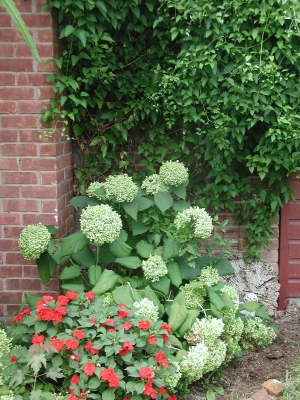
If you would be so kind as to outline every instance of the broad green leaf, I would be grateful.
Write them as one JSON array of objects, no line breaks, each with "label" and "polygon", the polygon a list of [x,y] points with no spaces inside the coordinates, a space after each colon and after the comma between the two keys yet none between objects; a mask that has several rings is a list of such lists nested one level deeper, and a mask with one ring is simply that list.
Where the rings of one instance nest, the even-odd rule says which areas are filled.
[{"label": "broad green leaf", "polygon": [[159,192],[154,195],[154,200],[156,205],[163,213],[171,207],[172,207],[173,203],[173,199],[170,193],[165,193]]},{"label": "broad green leaf", "polygon": [[42,283],[45,284],[49,281],[56,269],[57,264],[56,263],[52,258],[48,252],[45,252],[41,254],[41,256],[36,260],[37,266],[38,264],[38,269],[41,280]]},{"label": "broad green leaf", "polygon": [[94,377],[91,378],[88,383],[89,389],[97,389],[100,385],[101,382],[100,382],[99,378],[98,378],[94,376]]},{"label": "broad green leaf", "polygon": [[212,386],[212,389],[218,394],[222,396],[225,394],[224,389],[222,387],[218,386]]},{"label": "broad green leaf", "polygon": [[62,371],[61,368],[57,367],[50,367],[48,371],[46,372],[46,376],[50,378],[51,379],[56,381],[57,379],[65,377],[64,376],[64,374],[60,371]]},{"label": "broad green leaf", "polygon": [[212,391],[209,387],[206,392],[206,400],[215,400],[215,395],[213,391],[213,389]]},{"label": "broad green leaf", "polygon": [[172,187],[173,192],[177,195],[176,196],[182,199],[185,199],[186,197],[186,186],[183,182],[181,185],[176,187]]},{"label": "broad green leaf", "polygon": [[139,211],[143,211],[149,208],[155,204],[153,200],[148,199],[144,197],[140,197],[138,196],[137,195],[136,200],[138,204],[138,209]]},{"label": "broad green leaf", "polygon": [[168,323],[172,328],[173,331],[177,331],[182,324],[183,324],[185,320],[188,316],[188,311],[185,305],[186,304],[181,304],[172,302],[174,303],[171,305],[169,314]]},{"label": "broad green leaf", "polygon": [[[87,268],[91,267],[95,262],[95,255],[93,251],[87,247],[85,247],[74,255],[73,253],[71,257],[73,261],[74,262],[79,265]],[[101,249],[102,249],[101,247],[100,251],[101,253]]]},{"label": "broad green leaf", "polygon": [[183,257],[180,257],[176,259],[176,260],[179,266],[182,278],[182,279],[187,280],[193,280],[200,276],[201,272],[201,267],[196,265],[195,268],[190,267],[189,265]]},{"label": "broad green leaf", "polygon": [[93,147],[94,146],[100,145],[98,144],[102,141],[102,137],[100,136],[98,136],[94,138],[89,145],[89,146]]},{"label": "broad green leaf", "polygon": [[245,303],[242,308],[250,312],[256,311],[256,309],[260,308],[260,303],[255,301],[249,301]]},{"label": "broad green leaf", "polygon": [[181,243],[176,240],[175,238],[171,238],[166,240],[163,247],[162,257],[164,261],[167,261],[177,256],[181,246]]},{"label": "broad green leaf", "polygon": [[159,281],[153,282],[151,284],[152,288],[156,291],[160,292],[166,296],[168,296],[170,291],[170,280],[167,276],[163,276]]},{"label": "broad green leaf", "polygon": [[170,277],[171,282],[174,286],[179,287],[182,283],[182,277],[181,272],[179,266],[176,262],[169,262],[168,264],[167,262],[168,273],[169,279]]},{"label": "broad green leaf", "polygon": [[116,257],[125,257],[129,256],[132,250],[132,248],[118,237],[118,238],[113,241],[115,242],[110,243],[109,246],[111,253]]},{"label": "broad green leaf", "polygon": [[11,391],[8,385],[1,385],[0,388],[0,396],[5,395],[9,395]]},{"label": "broad green leaf", "polygon": [[28,364],[32,369],[36,376],[43,365],[46,369],[47,363],[47,362],[44,354],[40,353],[36,354],[35,354],[29,359]]},{"label": "broad green leaf", "polygon": [[102,270],[100,266],[98,265],[92,265],[88,270],[88,276],[90,285],[95,285],[99,280],[102,274]]},{"label": "broad green leaf", "polygon": [[100,0],[97,0],[95,3],[97,7],[104,16],[106,16],[107,10],[104,2]]},{"label": "broad green leaf", "polygon": [[78,196],[74,197],[68,202],[75,207],[79,207],[84,208],[88,206],[88,203],[89,197],[85,196]]},{"label": "broad green leaf", "polygon": [[73,279],[68,281],[69,280],[64,281],[61,285],[61,288],[67,291],[67,290],[74,291],[77,293],[81,292],[85,290],[85,286],[83,282],[82,276],[80,276],[78,277]]},{"label": "broad green leaf", "polygon": [[77,34],[84,48],[86,45],[86,31],[82,30],[78,30]]},{"label": "broad green leaf", "polygon": [[114,262],[116,257],[114,256],[110,250],[110,248],[109,244],[104,244],[104,245],[100,247],[98,261],[99,264],[109,264]]},{"label": "broad green leaf", "polygon": [[81,267],[78,265],[72,265],[69,267],[65,267],[62,272],[58,277],[58,279],[63,280],[69,280],[77,277],[81,275]]},{"label": "broad green leaf", "polygon": [[262,318],[263,320],[267,320],[272,321],[272,318],[268,315],[267,310],[266,308],[261,308],[263,307],[256,309],[255,311],[255,315],[258,317]]},{"label": "broad green leaf", "polygon": [[111,270],[104,270],[99,280],[96,284],[92,290],[96,295],[100,295],[104,293],[105,293],[113,288],[118,280],[118,275],[116,274]]},{"label": "broad green leaf", "polygon": [[102,393],[102,400],[114,400],[115,398],[115,392],[114,390],[109,388],[109,389],[104,390]]},{"label": "broad green leaf", "polygon": [[172,208],[173,206],[174,211],[180,212],[191,207],[191,205],[184,200],[179,200],[174,202]]},{"label": "broad green leaf", "polygon": [[35,307],[38,301],[39,301],[43,298],[40,296],[29,294],[28,293],[26,294],[25,295],[27,302],[31,309],[35,309]]},{"label": "broad green leaf", "polygon": [[9,385],[12,389],[14,386],[18,386],[21,385],[24,379],[23,372],[21,370],[17,370],[13,375],[11,378],[10,383],[9,381]]},{"label": "broad green leaf", "polygon": [[227,258],[221,258],[215,263],[213,263],[213,268],[217,269],[219,276],[223,276],[235,274],[235,271],[230,262]]},{"label": "broad green leaf", "polygon": [[67,37],[71,35],[75,30],[75,28],[71,25],[67,25],[64,32],[64,37]]},{"label": "broad green leaf", "polygon": [[100,187],[94,191],[95,195],[99,196],[100,199],[101,197],[106,195],[106,191],[104,186],[102,186]]},{"label": "broad green leaf", "polygon": [[48,230],[50,234],[55,235],[59,233],[59,230],[52,225],[45,225],[45,226]]},{"label": "broad green leaf", "polygon": [[138,203],[136,199],[135,199],[131,202],[125,202],[123,203],[123,207],[126,213],[132,217],[136,222],[137,218],[138,208]]},{"label": "broad green leaf", "polygon": [[164,313],[164,308],[159,299],[156,295],[154,291],[149,287],[151,286],[146,286],[146,288],[144,290],[144,296],[142,297],[146,297],[150,300],[153,301],[154,304],[158,307],[160,315],[161,317]]},{"label": "broad green leaf", "polygon": [[219,312],[221,310],[225,307],[225,303],[224,302],[218,294],[210,288],[208,288],[207,291],[209,298],[211,302],[216,308]]},{"label": "broad green leaf", "polygon": [[77,232],[67,237],[62,239],[61,244],[61,257],[74,254],[79,252],[80,251],[89,243],[89,239],[80,231]]},{"label": "broad green leaf", "polygon": [[199,311],[195,310],[188,310],[187,313],[188,314],[182,325],[179,327],[178,331],[181,336],[184,336],[185,333],[190,330],[196,319],[199,315]]},{"label": "broad green leaf", "polygon": [[144,240],[141,240],[141,241],[137,243],[136,248],[137,253],[143,258],[149,258],[149,256],[154,254],[154,246],[148,242]]},{"label": "broad green leaf", "polygon": [[142,263],[139,257],[131,256],[130,257],[126,257],[118,258],[115,259],[115,262],[118,263],[123,266],[130,269],[136,269],[140,267],[141,267]]},{"label": "broad green leaf", "polygon": [[34,41],[30,35],[29,31],[24,22],[19,11],[16,6],[14,1],[12,0],[1,0],[0,2],[0,6],[5,8],[6,11],[10,17],[17,28],[23,39],[30,50],[33,56],[36,60],[38,62],[40,62],[40,58]]},{"label": "broad green leaf", "polygon": [[132,307],[134,300],[132,291],[129,285],[123,285],[115,288],[112,292],[113,298],[116,304],[123,303],[127,305],[128,307]]},{"label": "broad green leaf", "polygon": [[132,232],[133,236],[139,235],[144,233],[148,231],[150,227],[142,222],[143,221],[138,220],[136,221],[132,221],[131,228],[132,228]]}]

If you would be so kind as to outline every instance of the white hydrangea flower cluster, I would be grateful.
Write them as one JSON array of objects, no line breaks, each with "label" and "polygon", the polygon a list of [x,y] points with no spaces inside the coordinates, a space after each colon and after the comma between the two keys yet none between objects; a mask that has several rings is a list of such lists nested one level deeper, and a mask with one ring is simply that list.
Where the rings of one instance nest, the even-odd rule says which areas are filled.
[{"label": "white hydrangea flower cluster", "polygon": [[189,384],[190,383],[199,380],[203,375],[204,367],[206,363],[209,356],[209,352],[207,346],[202,342],[194,346],[190,346],[188,353],[184,355],[182,360],[180,363],[180,369],[181,373],[185,376]]},{"label": "white hydrangea flower cluster", "polygon": [[147,177],[146,177],[142,183],[141,188],[145,190],[147,194],[154,195],[159,192],[163,192],[164,193],[168,192],[169,188],[169,186],[165,184],[162,180],[160,175],[158,174],[153,174]]},{"label": "white hydrangea flower cluster", "polygon": [[202,208],[196,207],[192,207],[179,212],[176,216],[174,220],[174,224],[178,231],[180,233],[191,238],[207,239],[211,236],[213,228],[212,219],[208,213]]},{"label": "white hydrangea flower cluster", "polygon": [[115,198],[117,202],[132,202],[138,193],[138,186],[133,182],[132,178],[125,174],[121,174],[114,176],[111,175],[107,178],[105,184],[104,182],[104,187],[106,191],[106,198],[113,197]]},{"label": "white hydrangea flower cluster", "polygon": [[98,182],[92,182],[89,186],[86,191],[86,194],[90,197],[95,197],[99,199],[100,200],[104,200],[106,198],[106,194],[104,195],[99,195],[94,192],[102,187],[104,187],[104,183]]},{"label": "white hydrangea flower cluster", "polygon": [[142,269],[144,273],[144,275],[147,280],[151,280],[153,282],[159,281],[160,278],[164,276],[168,273],[168,270],[166,264],[163,260],[161,256],[157,255],[150,255],[148,259],[142,261]]},{"label": "white hydrangea flower cluster", "polygon": [[268,345],[272,343],[276,337],[276,334],[272,328],[265,325],[260,318],[256,317],[254,318],[248,319],[246,324],[245,324],[243,333],[241,341],[242,347],[247,350],[248,349],[254,349],[255,347]]},{"label": "white hydrangea flower cluster", "polygon": [[210,266],[203,268],[199,277],[198,280],[202,285],[207,285],[205,286],[211,287],[215,285],[219,282],[219,275],[218,271],[214,268]]},{"label": "white hydrangea flower cluster", "polygon": [[155,305],[153,301],[147,298],[144,298],[139,301],[133,303],[133,307],[137,309],[134,314],[145,318],[155,322],[158,320],[159,316],[158,307]]},{"label": "white hydrangea flower cluster", "polygon": [[206,293],[205,289],[202,287],[196,286],[198,282],[190,282],[190,283],[180,287],[180,291],[184,292],[185,298],[185,302],[187,309],[199,309],[204,304]]},{"label": "white hydrangea flower cluster", "polygon": [[224,323],[222,319],[214,318],[210,317],[200,319],[196,319],[192,327],[184,336],[184,337],[190,345],[194,345],[203,341],[207,346],[211,346],[222,333],[224,329]]},{"label": "white hydrangea flower cluster", "polygon": [[164,163],[163,163],[159,171],[159,177],[160,175],[162,181],[165,185],[172,186],[178,186],[180,185],[188,179],[188,169],[181,162],[177,161],[168,161]]},{"label": "white hydrangea flower cluster", "polygon": [[238,311],[240,302],[238,293],[237,292],[235,288],[230,284],[228,284],[224,286],[220,291],[228,295],[232,301],[234,305],[234,309],[233,310],[235,314]]},{"label": "white hydrangea flower cluster", "polygon": [[208,346],[209,354],[209,355],[203,369],[203,374],[213,371],[220,367],[225,360],[226,356],[227,348],[226,344],[221,340],[220,339],[216,339]]},{"label": "white hydrangea flower cluster", "polygon": [[113,296],[111,292],[108,292],[103,294],[99,297],[102,299],[102,302],[100,306],[101,308],[105,308],[106,307],[114,304]]},{"label": "white hydrangea flower cluster", "polygon": [[165,383],[165,385],[169,393],[173,393],[177,391],[177,385],[182,375],[180,371],[180,366],[178,362],[172,362],[171,365],[173,365],[175,368],[175,373],[172,375],[167,371],[164,372],[163,379]]},{"label": "white hydrangea flower cluster", "polygon": [[[2,329],[0,329],[0,358],[7,354],[8,354],[12,347],[11,342],[12,340],[7,336],[6,332]],[[7,400],[12,400],[16,397],[12,394],[4,395],[0,395],[0,399]],[[0,386],[5,384],[2,378],[3,365],[0,362]]]},{"label": "white hydrangea flower cluster", "polygon": [[122,228],[122,223],[121,218],[117,212],[112,209],[109,205],[102,204],[95,206],[89,206],[85,209],[84,209],[80,218],[81,229],[88,239],[100,245],[104,243],[112,243],[119,235]]},{"label": "white hydrangea flower cluster", "polygon": [[40,223],[36,225],[29,225],[21,232],[18,243],[19,248],[25,260],[34,260],[38,259],[48,245],[51,238],[51,235],[48,230],[43,224]]}]

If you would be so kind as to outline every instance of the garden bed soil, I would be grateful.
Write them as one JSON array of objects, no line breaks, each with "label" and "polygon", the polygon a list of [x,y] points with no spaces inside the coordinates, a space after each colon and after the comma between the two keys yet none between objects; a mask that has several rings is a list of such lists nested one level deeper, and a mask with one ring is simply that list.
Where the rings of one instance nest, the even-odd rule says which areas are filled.
[{"label": "garden bed soil", "polygon": [[[222,386],[225,392],[224,396],[216,395],[216,400],[244,400],[248,398],[262,387],[261,384],[269,379],[276,379],[284,383],[287,371],[291,372],[296,363],[300,364],[300,309],[298,305],[294,304],[289,306],[285,311],[277,311],[273,320],[274,324],[280,331],[275,341],[268,347],[258,352],[249,352],[242,358],[237,358],[231,361],[223,371],[221,376],[217,379],[216,386]],[[192,385],[190,389],[190,393],[186,396],[186,400],[206,400],[205,393],[201,386],[201,380]]]}]

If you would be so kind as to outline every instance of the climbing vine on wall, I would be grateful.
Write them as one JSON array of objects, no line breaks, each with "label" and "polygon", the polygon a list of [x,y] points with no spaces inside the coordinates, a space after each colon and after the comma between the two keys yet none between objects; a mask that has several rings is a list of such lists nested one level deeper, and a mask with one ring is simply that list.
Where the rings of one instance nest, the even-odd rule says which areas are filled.
[{"label": "climbing vine on wall", "polygon": [[76,174],[82,192],[88,182],[109,172],[134,170],[136,163],[133,158],[134,153],[141,157],[141,168],[148,174],[155,171],[152,166],[166,159],[182,159],[189,168],[192,176],[191,189],[197,196],[197,205],[214,208],[215,213],[228,208],[236,214],[237,223],[248,219],[246,245],[250,256],[256,257],[267,244],[273,232],[269,223],[271,217],[277,217],[282,204],[294,197],[286,178],[299,169],[300,141],[299,85],[300,69],[300,3],[296,0],[218,0],[211,2],[204,0],[47,0],[58,22],[59,31],[64,50],[61,57],[55,60],[61,71],[50,76],[56,95],[44,116],[44,121],[67,119],[71,121],[72,135],[79,153]]}]

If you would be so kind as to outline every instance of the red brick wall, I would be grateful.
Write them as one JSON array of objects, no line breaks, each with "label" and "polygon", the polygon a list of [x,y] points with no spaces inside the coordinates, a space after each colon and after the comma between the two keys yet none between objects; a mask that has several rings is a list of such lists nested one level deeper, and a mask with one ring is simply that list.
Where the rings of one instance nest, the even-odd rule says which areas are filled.
[{"label": "red brick wall", "polygon": [[16,0],[15,2],[36,43],[42,62],[36,62],[4,9],[0,8],[0,205],[0,318],[8,316],[18,310],[24,298],[24,293],[38,294],[43,291],[49,292],[59,289],[55,279],[44,286],[40,282],[37,271],[37,266],[32,262],[24,260],[18,249],[18,238],[21,230],[29,224],[42,223],[59,227],[61,236],[72,228],[72,210],[68,203],[72,195],[72,162],[70,141],[63,139],[58,131],[48,140],[38,138],[45,128],[40,115],[41,109],[47,108],[53,92],[50,84],[46,82],[46,78],[55,68],[52,62],[43,67],[42,63],[49,58],[57,56],[57,48],[55,30],[50,12],[41,12],[42,0]]}]

